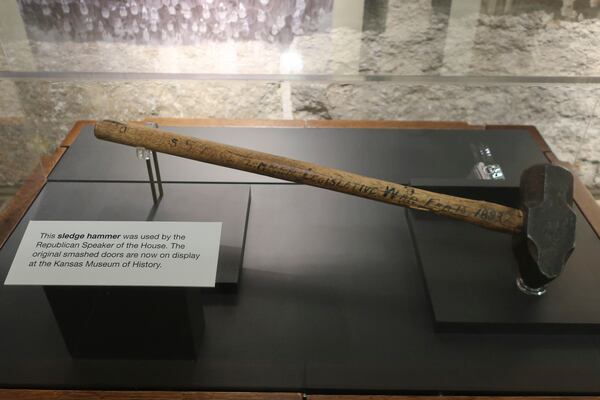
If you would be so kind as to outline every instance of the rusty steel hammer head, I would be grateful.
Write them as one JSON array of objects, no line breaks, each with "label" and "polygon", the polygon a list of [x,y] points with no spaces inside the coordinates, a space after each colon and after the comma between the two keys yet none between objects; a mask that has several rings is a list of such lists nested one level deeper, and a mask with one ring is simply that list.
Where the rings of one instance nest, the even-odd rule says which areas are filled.
[{"label": "rusty steel hammer head", "polygon": [[564,268],[568,258],[574,249],[576,217],[572,209],[573,197],[573,175],[566,169],[557,165],[545,164],[532,166],[523,172],[520,185],[521,208],[524,214],[524,223],[520,234],[515,237],[514,250],[518,260],[517,285],[524,292],[531,295],[540,295],[544,293],[547,285],[554,279],[559,276]]}]

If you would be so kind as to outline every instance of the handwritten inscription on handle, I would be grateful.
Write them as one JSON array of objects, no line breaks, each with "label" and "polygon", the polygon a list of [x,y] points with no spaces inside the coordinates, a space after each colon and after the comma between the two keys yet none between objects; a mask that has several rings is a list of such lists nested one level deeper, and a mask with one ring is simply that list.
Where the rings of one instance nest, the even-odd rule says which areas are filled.
[{"label": "handwritten inscription on handle", "polygon": [[266,153],[176,134],[142,126],[128,125],[111,121],[104,121],[96,123],[95,134],[98,138],[132,146],[141,147],[173,155],[290,181],[309,185],[420,210],[425,210],[441,215],[468,222],[494,230],[511,233],[519,233],[523,224],[523,214],[520,210],[489,202],[463,198],[437,193],[381,180],[315,164]]}]

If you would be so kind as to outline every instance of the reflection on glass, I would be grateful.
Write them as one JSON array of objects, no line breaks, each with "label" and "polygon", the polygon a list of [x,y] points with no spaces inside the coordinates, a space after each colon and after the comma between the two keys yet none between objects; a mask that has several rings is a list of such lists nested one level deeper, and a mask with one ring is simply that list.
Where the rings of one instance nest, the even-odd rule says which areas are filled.
[{"label": "reflection on glass", "polygon": [[300,73],[303,69],[303,61],[301,55],[294,51],[289,50],[282,53],[280,59],[280,69],[281,73]]},{"label": "reflection on glass", "polygon": [[242,40],[264,40],[270,42],[290,43],[295,36],[324,29],[322,22],[330,19],[325,17],[331,14],[333,0],[118,0],[19,0],[22,15],[30,38],[34,40],[114,41],[141,43],[178,44],[192,44],[206,39],[221,40],[237,39]]}]

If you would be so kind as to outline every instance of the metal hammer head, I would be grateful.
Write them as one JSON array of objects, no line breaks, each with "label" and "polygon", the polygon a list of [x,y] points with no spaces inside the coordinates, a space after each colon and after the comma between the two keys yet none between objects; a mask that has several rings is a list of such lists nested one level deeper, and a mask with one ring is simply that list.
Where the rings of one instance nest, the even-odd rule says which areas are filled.
[{"label": "metal hammer head", "polygon": [[557,165],[545,164],[532,166],[523,172],[520,185],[521,207],[524,213],[524,223],[521,233],[515,238],[514,249],[518,261],[517,282],[518,287],[525,293],[533,295],[540,295],[544,293],[548,283],[560,275],[568,258],[574,249],[576,217],[571,207],[573,202],[573,175],[566,169]]}]

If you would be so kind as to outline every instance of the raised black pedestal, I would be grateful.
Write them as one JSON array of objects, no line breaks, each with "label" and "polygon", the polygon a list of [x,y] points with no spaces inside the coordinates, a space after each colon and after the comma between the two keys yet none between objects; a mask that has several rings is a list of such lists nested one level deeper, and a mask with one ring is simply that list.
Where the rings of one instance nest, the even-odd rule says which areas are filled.
[{"label": "raised black pedestal", "polygon": [[[158,204],[154,204],[150,195],[147,183],[75,182],[48,182],[40,194],[38,203],[26,214],[16,232],[15,239],[7,244],[2,250],[7,260],[12,261],[28,221],[33,220],[100,221],[169,221],[222,222],[222,227],[216,279],[217,289],[236,289],[239,281],[243,258],[250,199],[250,185],[226,184],[206,184],[202,185],[180,184],[163,184],[165,195]],[[42,208],[36,205],[43,200]]]},{"label": "raised black pedestal", "polygon": [[[578,221],[576,236],[576,247],[563,274],[550,285],[546,294],[540,297],[527,296],[519,291],[515,284],[515,269],[517,265],[512,252],[512,239],[510,235],[494,232],[469,224],[417,211],[408,211],[413,238],[424,276],[435,319],[435,326],[438,331],[483,332],[589,333],[600,331],[600,276],[597,262],[600,258],[600,247],[597,237],[577,208]],[[489,187],[425,187],[430,190],[498,202],[514,206],[518,197],[518,188],[496,188]]]},{"label": "raised black pedestal", "polygon": [[204,315],[199,288],[155,288],[133,287],[53,287],[44,287],[45,292],[70,354],[74,357],[89,358],[133,358],[156,359],[192,359],[196,357],[204,326]]}]

